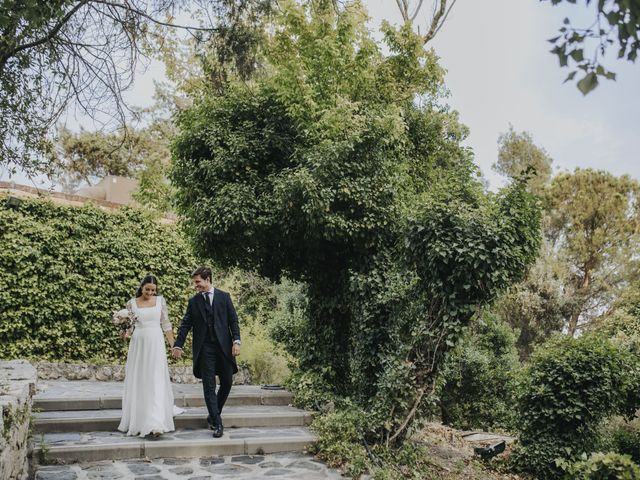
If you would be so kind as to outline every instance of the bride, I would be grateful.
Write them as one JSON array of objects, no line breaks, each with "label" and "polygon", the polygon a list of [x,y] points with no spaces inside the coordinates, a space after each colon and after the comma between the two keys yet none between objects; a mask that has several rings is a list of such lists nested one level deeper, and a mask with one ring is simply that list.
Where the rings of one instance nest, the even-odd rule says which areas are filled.
[{"label": "bride", "polygon": [[168,317],[167,306],[163,297],[157,295],[157,278],[150,275],[143,278],[134,298],[128,301],[127,308],[134,313],[137,319],[129,347],[125,371],[124,389],[122,403],[122,418],[117,430],[132,436],[158,435],[175,430],[173,416],[182,413],[181,409],[174,407],[174,399],[169,374],[162,331],[166,337],[171,348],[175,342],[171,324]]}]

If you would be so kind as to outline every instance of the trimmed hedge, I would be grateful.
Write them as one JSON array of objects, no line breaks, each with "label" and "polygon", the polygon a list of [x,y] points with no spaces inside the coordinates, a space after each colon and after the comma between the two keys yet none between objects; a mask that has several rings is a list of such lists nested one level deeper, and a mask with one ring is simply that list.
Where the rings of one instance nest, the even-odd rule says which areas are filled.
[{"label": "trimmed hedge", "polygon": [[118,337],[116,329],[109,323],[112,311],[122,308],[137,289],[139,280],[146,274],[156,275],[159,280],[159,293],[167,299],[171,321],[176,326],[181,319],[190,291],[190,273],[197,263],[191,248],[176,225],[162,225],[148,212],[127,207],[115,212],[106,212],[90,204],[80,207],[62,206],[43,200],[23,200],[18,207],[9,207],[6,196],[0,196],[0,339],[0,358],[36,358],[59,361],[87,360],[123,362],[128,345]]}]

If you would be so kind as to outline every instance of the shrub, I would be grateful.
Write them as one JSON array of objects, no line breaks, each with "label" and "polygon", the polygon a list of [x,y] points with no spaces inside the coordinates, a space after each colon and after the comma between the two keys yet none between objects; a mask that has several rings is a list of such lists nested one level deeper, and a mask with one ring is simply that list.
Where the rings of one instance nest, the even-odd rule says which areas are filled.
[{"label": "shrub", "polygon": [[602,437],[600,449],[604,451],[611,451],[622,454],[629,455],[635,463],[640,463],[640,418],[636,416],[635,418],[629,421],[621,417],[615,417],[608,420],[603,427],[601,437]]},{"label": "shrub", "polygon": [[288,364],[289,356],[281,345],[274,343],[270,336],[275,307],[279,303],[280,287],[255,274],[235,268],[225,272],[220,272],[214,282],[219,288],[229,291],[233,296],[237,313],[241,323],[242,346],[239,360],[245,364],[251,372],[252,382],[257,384],[284,383],[290,375]]},{"label": "shrub", "polygon": [[294,405],[300,408],[322,410],[326,404],[334,400],[336,396],[327,385],[321,376],[315,372],[311,371],[294,370],[285,385],[294,396]]},{"label": "shrub", "polygon": [[367,472],[376,480],[422,480],[433,477],[433,464],[430,460],[428,450],[425,446],[409,441],[397,448],[372,443],[365,438],[370,416],[348,401],[342,401],[338,403],[339,409],[316,418],[311,427],[318,437],[317,443],[310,447],[312,452],[317,454],[332,467],[339,468],[349,477],[356,478]]},{"label": "shrub", "polygon": [[40,200],[23,200],[18,207],[8,208],[5,197],[0,197],[0,336],[0,358],[36,357],[53,361],[95,360],[123,362],[128,345],[120,339],[114,327],[109,322],[112,310],[121,309],[137,288],[140,278],[149,273],[159,277],[159,291],[167,300],[171,320],[176,325],[181,319],[189,292],[189,273],[197,261],[177,226],[160,224],[149,214],[133,208],[124,208],[115,212],[106,212],[90,204],[80,207],[63,206]]},{"label": "shrub", "polygon": [[510,430],[514,424],[515,382],[520,366],[516,345],[516,336],[508,325],[487,313],[472,325],[446,361],[442,376],[442,385],[439,392],[441,417],[443,423],[464,430],[476,429],[493,430],[497,429]]},{"label": "shrub", "polygon": [[326,414],[315,419],[311,427],[318,437],[317,442],[311,446],[311,453],[316,453],[332,467],[342,467],[346,475],[356,479],[367,470],[367,453],[362,438],[362,432],[367,420],[365,413],[356,407],[349,406]]},{"label": "shrub", "polygon": [[607,453],[595,452],[587,458],[584,454],[583,459],[573,464],[567,464],[564,462],[559,462],[560,466],[565,468],[565,480],[635,480],[640,479],[640,468],[632,460],[629,456],[611,452]]},{"label": "shrub", "polygon": [[633,414],[637,406],[639,368],[638,359],[627,350],[606,339],[590,336],[584,336],[576,339],[563,337],[555,338],[534,354],[531,363],[522,376],[518,401],[520,442],[512,457],[516,469],[533,473],[544,479],[560,478],[562,473],[555,460],[561,460],[571,463],[584,453],[590,453],[595,450],[599,437],[599,426],[602,420],[613,414]]}]

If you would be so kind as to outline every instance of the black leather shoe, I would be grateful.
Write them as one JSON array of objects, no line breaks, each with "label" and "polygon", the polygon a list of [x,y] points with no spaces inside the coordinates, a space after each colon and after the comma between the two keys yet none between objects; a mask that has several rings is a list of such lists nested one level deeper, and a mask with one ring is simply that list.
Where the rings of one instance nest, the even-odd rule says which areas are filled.
[{"label": "black leather shoe", "polygon": [[215,424],[211,421],[211,417],[209,416],[208,415],[207,420],[208,427],[210,430],[214,430],[215,428]]},{"label": "black leather shoe", "polygon": [[220,425],[216,425],[213,429],[213,437],[215,438],[219,438],[223,436],[223,431],[224,429],[222,424],[218,424]]}]

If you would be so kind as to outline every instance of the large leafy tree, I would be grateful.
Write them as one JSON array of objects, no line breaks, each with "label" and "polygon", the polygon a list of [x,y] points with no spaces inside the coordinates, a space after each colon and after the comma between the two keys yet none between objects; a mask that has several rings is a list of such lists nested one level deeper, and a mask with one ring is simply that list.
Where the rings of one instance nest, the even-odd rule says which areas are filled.
[{"label": "large leafy tree", "polygon": [[469,151],[459,145],[466,133],[456,116],[438,103],[444,76],[433,53],[423,49],[423,39],[406,26],[398,30],[383,26],[388,55],[372,39],[366,27],[366,16],[359,2],[337,5],[328,0],[312,0],[299,5],[291,1],[281,2],[282,12],[270,27],[261,62],[265,65],[249,82],[229,76],[224,88],[213,87],[194,96],[194,105],[178,115],[179,136],[174,146],[172,179],[178,189],[178,205],[198,252],[226,265],[239,265],[276,280],[284,275],[304,283],[308,298],[304,317],[285,339],[299,360],[298,385],[317,385],[332,395],[349,395],[372,419],[364,428],[373,439],[400,442],[427,410],[441,362],[480,305],[492,300],[499,290],[520,277],[536,256],[540,212],[521,181],[497,195],[485,195]]},{"label": "large leafy tree", "polygon": [[129,129],[127,136],[120,133],[91,132],[82,130],[76,133],[64,128],[59,133],[58,148],[56,152],[54,162],[58,181],[64,186],[66,191],[72,191],[81,184],[91,185],[106,175],[115,175],[133,177],[142,166],[150,148],[157,148],[158,144],[151,144],[151,140],[143,132],[139,132]]},{"label": "large leafy tree", "polygon": [[[564,290],[568,266],[550,246],[549,242],[544,242],[539,257],[522,282],[512,288],[498,300],[493,310],[495,314],[516,329],[518,333],[517,346],[522,359],[528,358],[536,345],[544,342],[553,331],[561,331],[571,306],[572,298],[567,296]],[[552,159],[544,149],[536,145],[528,132],[518,132],[511,126],[508,131],[500,135],[498,141],[499,148],[497,161],[493,166],[494,170],[505,176],[512,182],[526,176],[527,190],[538,196],[544,196],[551,181],[552,173]]]},{"label": "large leafy tree", "polygon": [[169,164],[170,152],[169,145],[175,129],[170,120],[156,119],[143,129],[130,127],[117,133],[92,132],[82,131],[75,133],[65,129],[61,129],[52,160],[52,179],[67,191],[73,192],[79,185],[91,185],[106,175],[117,175],[139,179],[139,188],[133,195],[142,204],[163,212],[171,211],[171,190],[166,175]]},{"label": "large leafy tree", "polygon": [[581,328],[586,326],[609,307],[619,291],[638,278],[639,271],[635,255],[639,244],[640,214],[638,203],[640,195],[640,183],[627,176],[617,177],[607,172],[588,169],[578,169],[572,173],[563,173],[554,178],[546,196],[546,211],[548,218],[547,234],[557,252],[567,262],[569,269],[565,285],[565,294],[573,298],[573,306],[566,320],[568,334],[573,335]]},{"label": "large leafy tree", "polygon": [[539,195],[543,193],[551,178],[552,170],[552,160],[546,151],[535,144],[531,135],[527,132],[518,133],[511,127],[506,133],[501,134],[498,140],[499,148],[498,159],[493,166],[494,170],[512,180],[517,179],[523,176],[528,176],[528,187],[531,192]]}]

